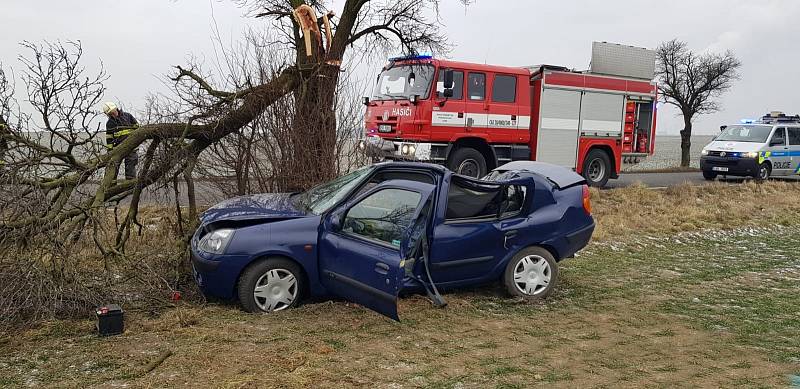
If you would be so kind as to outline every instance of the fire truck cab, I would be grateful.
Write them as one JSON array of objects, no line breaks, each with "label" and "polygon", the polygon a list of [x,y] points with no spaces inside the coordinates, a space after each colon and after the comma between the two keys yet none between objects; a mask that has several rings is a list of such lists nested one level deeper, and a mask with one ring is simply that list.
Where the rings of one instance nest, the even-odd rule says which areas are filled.
[{"label": "fire truck cab", "polygon": [[[378,76],[373,96],[363,98],[366,106],[365,137],[358,145],[375,159],[419,160],[442,163],[458,174],[479,177],[507,162],[519,160],[537,160],[571,168],[583,176],[594,186],[603,186],[609,178],[616,178],[624,163],[637,162],[653,153],[656,118],[656,87],[653,82],[654,58],[652,51],[626,46],[596,43],[592,51],[617,49],[593,59],[592,71],[579,72],[562,67],[544,65],[522,68],[478,64],[437,59],[427,56],[393,58]],[[630,66],[629,60],[621,66],[606,58],[611,54],[624,57],[635,52],[641,69]]]}]

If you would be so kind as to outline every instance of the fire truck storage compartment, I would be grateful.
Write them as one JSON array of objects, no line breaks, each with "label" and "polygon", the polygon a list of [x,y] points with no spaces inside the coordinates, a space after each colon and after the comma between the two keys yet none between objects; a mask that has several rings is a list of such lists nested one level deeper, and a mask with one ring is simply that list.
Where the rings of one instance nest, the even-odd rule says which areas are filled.
[{"label": "fire truck storage compartment", "polygon": [[650,149],[651,135],[653,120],[653,101],[636,101],[636,126],[634,134],[633,148],[638,153],[648,153]]},{"label": "fire truck storage compartment", "polygon": [[582,98],[581,107],[581,135],[588,137],[610,137],[619,138],[621,135],[624,105],[624,96],[620,94],[614,94],[594,92],[585,92]]},{"label": "fire truck storage compartment", "polygon": [[581,95],[580,91],[549,88],[543,88],[540,100],[540,111],[541,119],[537,139],[537,160],[575,169],[577,157],[580,113]]}]

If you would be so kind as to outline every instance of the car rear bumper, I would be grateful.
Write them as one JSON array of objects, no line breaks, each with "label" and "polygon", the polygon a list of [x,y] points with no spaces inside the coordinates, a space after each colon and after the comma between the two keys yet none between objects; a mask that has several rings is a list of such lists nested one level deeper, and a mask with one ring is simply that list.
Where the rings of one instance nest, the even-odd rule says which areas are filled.
[{"label": "car rear bumper", "polygon": [[594,230],[596,226],[595,222],[593,220],[592,223],[585,227],[566,235],[566,239],[570,252],[564,254],[565,257],[572,257],[576,253],[582,249],[587,246],[591,239]]},{"label": "car rear bumper", "polygon": [[707,156],[703,156],[700,160],[700,167],[703,172],[712,173],[719,175],[746,176],[754,176],[758,174],[758,160],[753,158],[736,158]]}]

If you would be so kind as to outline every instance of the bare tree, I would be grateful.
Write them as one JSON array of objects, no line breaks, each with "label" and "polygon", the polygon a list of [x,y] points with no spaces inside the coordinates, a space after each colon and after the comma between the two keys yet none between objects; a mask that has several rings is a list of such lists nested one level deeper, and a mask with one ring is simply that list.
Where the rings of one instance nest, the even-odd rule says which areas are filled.
[{"label": "bare tree", "polygon": [[692,128],[693,119],[698,115],[716,112],[720,109],[718,102],[719,97],[733,86],[734,82],[739,79],[739,71],[741,63],[730,50],[723,54],[711,53],[698,54],[689,50],[686,43],[678,40],[671,40],[660,45],[657,50],[657,73],[659,77],[659,91],[664,101],[675,106],[680,110],[684,120],[684,128],[680,131],[681,137],[681,166],[689,166]]},{"label": "bare tree", "polygon": [[[113,149],[105,149],[94,139],[97,132],[89,127],[103,90],[104,73],[86,78],[79,62],[82,52],[79,44],[25,44],[32,55],[22,58],[30,102],[39,119],[33,121],[21,115],[0,134],[8,149],[4,161],[13,168],[3,170],[5,183],[10,183],[19,199],[37,207],[22,207],[17,203],[8,204],[0,215],[0,236],[4,242],[21,241],[40,232],[58,229],[70,237],[78,236],[104,206],[130,198],[130,206],[120,225],[115,245],[104,249],[104,253],[121,253],[130,230],[137,224],[138,207],[142,191],[150,185],[191,171],[201,153],[227,136],[248,127],[275,104],[291,99],[293,114],[286,133],[285,148],[273,168],[293,180],[280,185],[305,188],[332,177],[338,172],[335,160],[337,132],[336,95],[346,52],[353,47],[369,50],[399,46],[406,53],[424,49],[436,52],[444,51],[444,38],[438,30],[438,0],[347,0],[339,17],[326,9],[324,2],[311,0],[242,0],[240,4],[253,10],[253,15],[269,19],[281,38],[272,43],[287,54],[287,62],[276,61],[249,82],[241,85],[235,77],[213,76],[198,66],[176,67],[173,96],[159,98],[150,120]],[[125,156],[143,145],[146,149],[136,179],[117,180],[119,165]],[[44,143],[32,138],[45,132],[51,139]]]}]

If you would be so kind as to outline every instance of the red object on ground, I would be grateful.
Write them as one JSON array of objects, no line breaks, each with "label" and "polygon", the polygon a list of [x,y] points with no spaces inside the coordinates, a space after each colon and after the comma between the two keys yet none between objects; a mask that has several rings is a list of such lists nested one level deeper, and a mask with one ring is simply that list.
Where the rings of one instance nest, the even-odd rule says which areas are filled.
[{"label": "red object on ground", "polygon": [[182,296],[180,291],[172,291],[171,294],[171,300],[173,301],[177,301],[181,300]]}]

